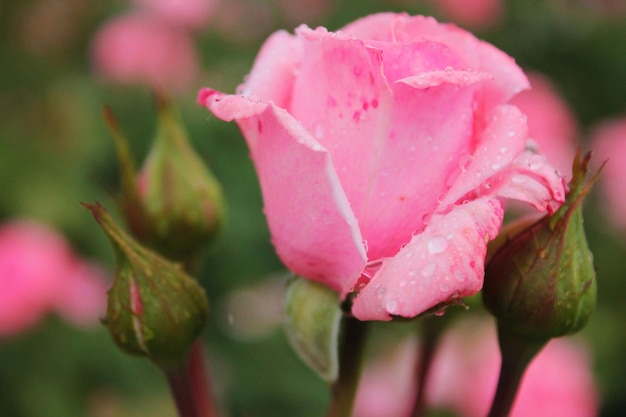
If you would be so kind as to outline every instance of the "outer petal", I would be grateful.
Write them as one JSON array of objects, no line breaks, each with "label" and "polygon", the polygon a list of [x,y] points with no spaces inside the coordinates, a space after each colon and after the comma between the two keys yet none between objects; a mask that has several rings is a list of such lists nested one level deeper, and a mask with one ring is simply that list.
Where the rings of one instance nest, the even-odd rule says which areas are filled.
[{"label": "outer petal", "polygon": [[484,263],[487,242],[495,237],[501,225],[503,210],[501,203],[495,198],[483,198],[454,208],[447,214],[434,216],[431,223],[423,232],[418,234],[395,256],[384,261],[381,267],[372,280],[358,295],[353,304],[352,312],[359,320],[390,320],[393,316],[414,317],[438,304],[474,294],[482,288],[484,273]]},{"label": "outer petal", "polygon": [[238,89],[238,93],[265,101],[272,101],[280,107],[287,108],[291,98],[291,93],[298,65],[302,55],[302,49],[300,40],[284,31],[278,31],[271,35],[264,43],[256,59],[253,67],[245,82]]},{"label": "outer petal", "polygon": [[226,120],[241,116],[237,121],[249,145],[261,186],[269,228],[279,257],[288,268],[301,276],[321,282],[338,291],[343,296],[352,289],[366,263],[365,249],[358,225],[338,178],[328,152],[289,114],[271,103],[252,102],[246,97],[230,95],[206,100],[208,107],[217,115]]},{"label": "outer petal", "polygon": [[551,213],[555,211],[565,199],[566,186],[564,177],[552,166],[547,162],[545,156],[529,151],[525,151],[517,157],[509,167],[496,175],[487,182],[481,193],[510,199],[514,199],[531,204],[539,211],[547,211]]},{"label": "outer petal", "polygon": [[508,166],[524,149],[527,131],[526,117],[514,106],[507,105],[498,107],[490,119],[480,138],[475,151],[459,159],[459,162],[462,172],[441,203],[445,206],[456,203],[463,199],[467,193],[484,185],[491,176]]}]

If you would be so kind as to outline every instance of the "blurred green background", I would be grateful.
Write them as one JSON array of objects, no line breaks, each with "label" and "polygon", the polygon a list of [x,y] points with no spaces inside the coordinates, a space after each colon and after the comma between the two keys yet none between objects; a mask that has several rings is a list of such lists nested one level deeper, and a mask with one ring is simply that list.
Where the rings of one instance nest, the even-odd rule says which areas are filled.
[{"label": "blurred green background", "polygon": [[[104,235],[79,201],[99,201],[113,211],[113,198],[119,180],[113,144],[101,116],[101,105],[108,104],[116,114],[139,162],[143,159],[152,140],[156,118],[150,90],[140,86],[120,86],[102,82],[94,74],[90,61],[90,44],[96,31],[108,18],[128,10],[129,5],[121,1],[44,0],[0,1],[0,221],[25,216],[46,221],[65,234],[80,254],[113,269],[113,256]],[[221,406],[229,416],[322,416],[329,398],[325,385],[294,356],[274,320],[277,304],[269,299],[257,303],[268,310],[267,323],[246,323],[256,314],[233,307],[243,294],[235,291],[254,285],[272,294],[285,273],[270,244],[255,174],[244,142],[235,125],[219,121],[194,103],[198,87],[209,86],[230,93],[246,75],[264,38],[279,28],[291,30],[301,22],[334,30],[365,14],[389,10],[433,14],[443,21],[449,19],[431,4],[418,1],[351,0],[328,2],[328,9],[302,17],[285,12],[283,1],[238,1],[253,12],[221,25],[218,13],[202,32],[194,34],[203,69],[196,86],[174,96],[193,143],[223,185],[228,206],[228,223],[216,242],[206,252],[206,260],[200,279],[211,299],[210,323],[203,336]],[[51,316],[36,329],[0,342],[0,417],[147,416],[174,416],[174,411],[164,379],[146,360],[127,357],[115,349],[103,326],[81,331]],[[512,55],[522,67],[547,74],[569,104],[581,126],[581,144],[592,127],[604,119],[626,115],[626,17],[605,11],[608,3],[592,8],[592,0],[507,0],[499,23],[472,31]],[[624,301],[626,290],[626,236],[612,229],[601,213],[598,192],[587,205],[586,228],[598,271],[599,307],[589,326],[579,335],[592,347],[594,368],[601,397],[601,416],[623,416],[626,409],[626,309]]]}]

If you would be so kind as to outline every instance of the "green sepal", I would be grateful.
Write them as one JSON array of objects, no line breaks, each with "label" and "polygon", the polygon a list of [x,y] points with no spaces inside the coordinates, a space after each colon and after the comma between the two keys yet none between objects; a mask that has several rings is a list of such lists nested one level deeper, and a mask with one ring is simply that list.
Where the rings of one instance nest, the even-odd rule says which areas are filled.
[{"label": "green sepal", "polygon": [[295,277],[288,285],[286,294],[284,326],[288,341],[302,360],[320,376],[325,382],[332,383],[337,379],[339,366],[338,353],[338,346],[341,320],[343,315],[338,294],[330,288],[318,283],[298,277]]}]

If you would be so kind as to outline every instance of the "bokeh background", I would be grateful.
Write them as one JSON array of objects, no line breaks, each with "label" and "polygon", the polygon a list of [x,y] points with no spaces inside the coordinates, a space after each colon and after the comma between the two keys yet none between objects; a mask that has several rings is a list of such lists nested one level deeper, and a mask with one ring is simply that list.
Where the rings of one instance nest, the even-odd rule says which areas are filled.
[{"label": "bokeh background", "polygon": [[[142,161],[153,139],[156,119],[150,86],[158,83],[169,90],[195,146],[223,186],[229,215],[223,232],[207,250],[200,279],[211,300],[210,323],[203,335],[220,407],[227,416],[322,416],[329,399],[327,387],[291,352],[280,327],[280,302],[285,273],[270,244],[255,174],[244,142],[234,124],[222,123],[196,104],[195,96],[201,85],[232,92],[250,69],[259,46],[270,33],[281,28],[291,30],[301,23],[335,30],[360,16],[384,10],[434,15],[441,21],[453,21],[507,52],[543,86],[562,113],[551,120],[549,111],[538,111],[537,120],[546,115],[549,135],[561,141],[550,152],[555,160],[580,146],[585,150],[593,149],[599,127],[626,117],[626,0],[510,0],[474,1],[344,0],[211,0],[190,15],[173,18],[169,10],[158,11],[150,1],[4,0],[0,2],[0,223],[29,218],[44,223],[63,236],[79,257],[99,265],[109,277],[113,270],[113,256],[103,233],[79,202],[96,200],[112,210],[119,179],[114,147],[100,112],[104,103],[113,109],[138,161]],[[52,312],[22,331],[0,336],[0,417],[89,417],[173,416],[175,412],[163,377],[145,360],[128,357],[115,348],[104,327],[96,322],[76,324]],[[609,183],[608,173],[587,202],[585,224],[598,273],[599,305],[590,325],[576,338],[590,348],[602,416],[622,416],[626,410],[626,229],[619,201],[626,192],[626,175]],[[374,329],[374,336],[381,344],[406,331],[398,324]],[[597,152],[619,159],[626,149],[610,143]],[[164,72],[150,72],[136,62],[160,62]],[[134,47],[123,64],[115,64],[116,53]],[[118,24],[117,39],[103,39]],[[133,29],[132,21],[141,16],[143,29]],[[158,13],[158,24],[145,22]],[[170,47],[172,56],[159,56]],[[167,31],[157,26],[167,20]],[[626,144],[626,127],[620,140]]]}]

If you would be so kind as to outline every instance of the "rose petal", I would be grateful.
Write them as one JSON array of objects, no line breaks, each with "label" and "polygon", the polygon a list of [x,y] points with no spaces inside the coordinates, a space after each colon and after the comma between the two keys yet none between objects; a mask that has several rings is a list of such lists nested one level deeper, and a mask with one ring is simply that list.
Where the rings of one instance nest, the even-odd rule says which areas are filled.
[{"label": "rose petal", "polygon": [[273,242],[279,256],[288,268],[297,274],[324,283],[344,295],[351,290],[365,264],[366,256],[363,242],[356,219],[339,181],[329,154],[290,114],[270,103],[256,103],[251,106],[249,98],[230,95],[218,100],[209,100],[209,108],[219,117],[229,120],[242,109],[246,109],[246,117],[237,117],[237,121],[250,147],[262,190],[266,214]]},{"label": "rose petal", "polygon": [[371,281],[357,296],[352,307],[352,312],[359,320],[390,320],[393,316],[414,317],[438,304],[474,294],[482,288],[484,273],[484,262],[487,242],[495,237],[501,225],[503,213],[502,205],[496,198],[483,198],[456,207],[446,215],[435,215],[424,231],[418,234],[394,257],[386,259]]},{"label": "rose petal", "polygon": [[525,151],[520,155],[504,170],[497,174],[486,183],[490,189],[485,189],[485,194],[522,201],[530,204],[542,212],[547,211],[551,213],[555,211],[565,199],[566,186],[564,177],[551,165],[547,162],[545,156],[531,151]]},{"label": "rose petal", "polygon": [[504,105],[497,108],[483,132],[476,149],[473,154],[469,154],[459,159],[462,171],[445,197],[442,201],[443,206],[459,202],[467,193],[485,184],[488,178],[511,163],[524,149],[527,131],[526,118],[515,106]]},{"label": "rose petal", "polygon": [[278,106],[284,108],[288,106],[291,97],[293,82],[295,78],[295,71],[301,58],[302,52],[301,44],[297,38],[284,31],[278,31],[271,35],[264,43],[247,78],[246,82],[238,87],[238,93],[248,96],[252,96],[264,101],[272,101]]}]

